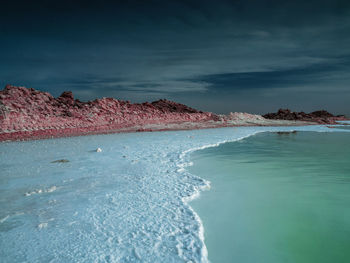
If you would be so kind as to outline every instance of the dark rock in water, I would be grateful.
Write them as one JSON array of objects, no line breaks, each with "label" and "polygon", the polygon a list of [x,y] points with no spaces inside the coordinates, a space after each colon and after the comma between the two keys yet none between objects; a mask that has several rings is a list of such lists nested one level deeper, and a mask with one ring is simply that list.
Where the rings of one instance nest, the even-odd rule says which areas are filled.
[{"label": "dark rock in water", "polygon": [[300,112],[292,112],[291,110],[287,109],[279,109],[277,113],[268,113],[262,116],[267,119],[284,120],[305,121],[316,122],[320,124],[333,124],[337,122],[335,121],[342,120],[346,120],[346,117],[343,115],[334,116],[334,115],[324,110],[315,111],[310,113]]},{"label": "dark rock in water", "polygon": [[65,159],[60,159],[58,160],[53,161],[50,163],[64,163],[71,162],[69,160]]},{"label": "dark rock in water", "polygon": [[284,135],[295,134],[298,132],[296,131],[284,131],[282,132],[277,132],[278,135]]}]

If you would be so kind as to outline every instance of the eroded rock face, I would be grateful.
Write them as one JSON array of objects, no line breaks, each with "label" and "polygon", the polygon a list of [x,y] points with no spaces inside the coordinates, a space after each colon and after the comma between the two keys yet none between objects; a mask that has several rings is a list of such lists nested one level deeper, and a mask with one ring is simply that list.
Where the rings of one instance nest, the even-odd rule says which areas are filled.
[{"label": "eroded rock face", "polygon": [[77,133],[81,132],[86,133],[113,130],[125,128],[133,126],[144,126],[148,124],[163,123],[161,124],[186,122],[201,122],[215,120],[217,116],[211,113],[198,111],[182,104],[166,100],[161,100],[150,103],[134,104],[127,101],[123,101],[112,98],[105,98],[87,102],[83,102],[74,99],[73,93],[69,91],[63,92],[57,99],[48,93],[22,87],[18,87],[7,85],[4,90],[0,91],[0,142],[2,140],[1,135],[17,132],[20,138],[25,133],[35,132],[41,137],[57,136],[57,133],[69,134],[73,132]]},{"label": "eroded rock face", "polygon": [[267,119],[284,120],[305,121],[318,122],[316,123],[325,124],[333,124],[337,122],[335,121],[342,120],[346,120],[346,117],[343,115],[334,116],[334,115],[324,110],[316,111],[310,113],[300,112],[292,112],[291,110],[287,109],[279,109],[277,113],[269,113],[262,116]]},{"label": "eroded rock face", "polygon": [[[123,101],[112,98],[104,98],[86,102],[82,102],[74,98],[72,92],[67,91],[62,93],[59,97],[55,98],[49,93],[23,87],[18,87],[7,85],[4,90],[0,91],[0,141],[45,138],[102,133],[136,131],[151,131],[224,127],[238,126],[305,125],[314,123],[333,124],[337,120],[346,120],[345,116],[335,116],[325,111],[318,111],[307,114],[303,112],[292,112],[287,109],[281,109],[276,113],[270,113],[263,116],[244,113],[231,113],[227,115],[218,115],[208,112],[203,112],[178,103],[166,100],[160,100],[150,103],[133,104],[128,101]],[[295,121],[309,121],[298,123]]]},{"label": "eroded rock face", "polygon": [[173,112],[192,113],[203,113],[203,112],[189,107],[185,105],[162,99],[162,100],[155,101],[151,103],[152,105],[163,112]]}]

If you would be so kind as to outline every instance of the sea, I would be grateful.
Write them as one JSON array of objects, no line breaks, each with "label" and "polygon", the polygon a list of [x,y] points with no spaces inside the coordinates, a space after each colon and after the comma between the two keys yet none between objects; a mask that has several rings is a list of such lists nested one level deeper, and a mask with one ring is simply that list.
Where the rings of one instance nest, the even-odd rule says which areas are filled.
[{"label": "sea", "polygon": [[331,127],[317,125],[300,127],[239,127],[184,131],[153,132],[99,135],[19,142],[0,142],[0,262],[219,262],[349,262],[350,226],[350,139],[349,126],[339,125]]}]

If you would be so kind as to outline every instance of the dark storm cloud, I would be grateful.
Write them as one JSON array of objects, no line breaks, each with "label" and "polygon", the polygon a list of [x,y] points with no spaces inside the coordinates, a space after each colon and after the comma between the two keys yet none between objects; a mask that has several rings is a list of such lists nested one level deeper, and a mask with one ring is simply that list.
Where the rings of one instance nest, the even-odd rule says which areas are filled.
[{"label": "dark storm cloud", "polygon": [[101,1],[92,3],[88,1],[10,1],[2,3],[0,19],[0,84],[11,83],[47,90],[57,96],[64,90],[70,89],[80,98],[85,100],[97,97],[110,96],[137,101],[151,100],[165,97],[178,100],[206,110],[225,112],[236,110],[263,112],[283,106],[311,108],[323,106],[333,111],[350,113],[344,101],[350,98],[348,83],[350,79],[349,60],[350,48],[350,1],[344,1],[194,1]]}]

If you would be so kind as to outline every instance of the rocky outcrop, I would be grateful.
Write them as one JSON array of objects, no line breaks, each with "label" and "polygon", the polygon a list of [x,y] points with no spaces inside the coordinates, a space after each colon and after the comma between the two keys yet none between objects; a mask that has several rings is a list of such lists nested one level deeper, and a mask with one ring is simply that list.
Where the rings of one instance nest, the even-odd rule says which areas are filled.
[{"label": "rocky outcrop", "polygon": [[207,122],[218,118],[215,114],[196,110],[182,104],[166,100],[161,100],[150,103],[134,104],[127,101],[123,101],[112,98],[105,98],[87,102],[82,102],[74,98],[72,92],[67,91],[62,93],[57,99],[48,93],[22,87],[18,87],[7,85],[4,90],[0,91],[0,140],[10,139],[18,134],[16,138],[35,137],[42,138],[91,133],[98,133],[118,130],[133,127],[137,130],[138,126],[141,130],[146,126],[152,124],[169,124],[185,122]]},{"label": "rocky outcrop", "polygon": [[165,99],[160,99],[162,100],[155,101],[151,103],[151,105],[163,112],[166,113],[174,112],[191,113],[203,113],[203,112],[189,107],[185,105],[170,101]]},{"label": "rocky outcrop", "polygon": [[334,115],[324,110],[316,111],[310,113],[300,112],[292,112],[291,110],[287,109],[279,109],[277,113],[269,113],[262,116],[267,119],[282,120],[283,120],[306,121],[319,123],[320,124],[333,124],[340,120],[346,120],[346,117],[343,115],[334,116]]},{"label": "rocky outcrop", "polygon": [[120,132],[175,130],[243,126],[281,126],[310,125],[316,122],[331,124],[338,120],[346,119],[344,116],[334,116],[325,111],[319,111],[308,114],[302,112],[296,113],[289,110],[280,110],[276,113],[271,113],[263,116],[244,113],[231,113],[227,115],[218,115],[208,112],[203,112],[178,103],[166,100],[160,100],[150,103],[133,103],[112,98],[104,98],[86,102],[75,99],[73,93],[69,91],[63,92],[59,97],[55,98],[49,93],[23,87],[18,87],[7,85],[4,90],[0,91],[0,141],[48,138],[67,136]]}]

